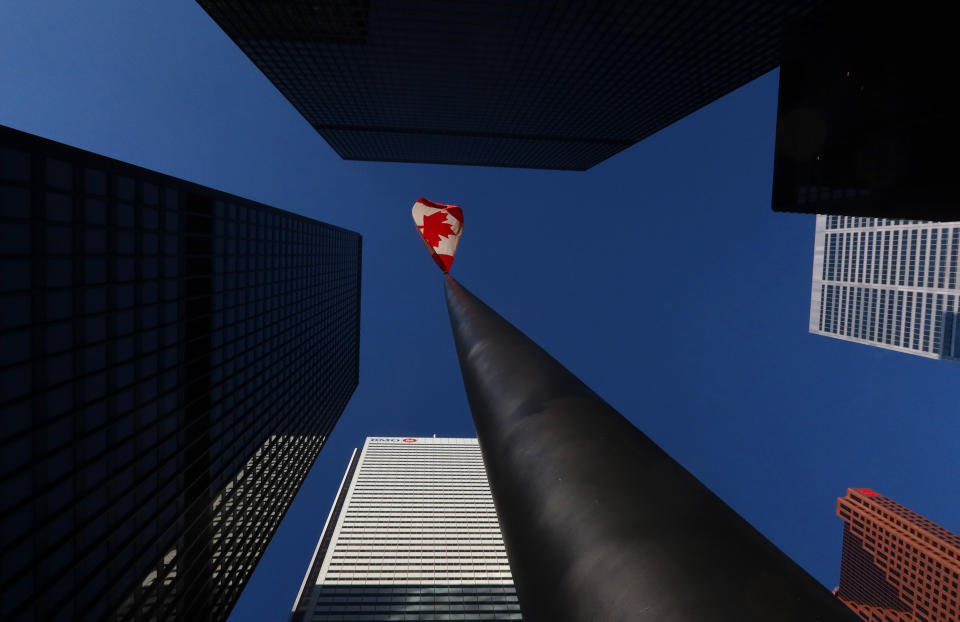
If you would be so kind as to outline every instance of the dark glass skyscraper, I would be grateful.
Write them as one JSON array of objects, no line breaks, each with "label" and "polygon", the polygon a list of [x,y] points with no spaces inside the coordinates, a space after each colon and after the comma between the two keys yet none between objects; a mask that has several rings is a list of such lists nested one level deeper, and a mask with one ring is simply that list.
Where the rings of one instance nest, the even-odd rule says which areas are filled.
[{"label": "dark glass skyscraper", "polygon": [[211,16],[344,159],[468,164],[553,169],[585,170],[779,65],[781,30],[786,22],[819,4],[819,0],[702,0],[675,3],[646,0],[564,3],[546,1],[450,3],[415,0],[197,0]]},{"label": "dark glass skyscraper", "polygon": [[957,101],[952,84],[942,78],[956,70],[955,26],[952,21],[931,19],[924,11],[911,11],[898,4],[845,0],[828,3],[788,25],[783,36],[773,190],[774,210],[904,220],[960,221],[960,203],[957,199],[954,179],[957,166],[956,147],[960,134],[956,119]]},{"label": "dark glass skyscraper", "polygon": [[358,371],[361,237],[356,233],[0,126],[0,496],[0,620],[225,619],[356,386]]}]

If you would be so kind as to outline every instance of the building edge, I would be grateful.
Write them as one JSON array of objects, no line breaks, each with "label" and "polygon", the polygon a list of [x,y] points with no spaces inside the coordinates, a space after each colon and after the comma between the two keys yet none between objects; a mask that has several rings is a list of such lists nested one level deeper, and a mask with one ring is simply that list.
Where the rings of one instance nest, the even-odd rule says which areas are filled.
[{"label": "building edge", "polygon": [[290,622],[302,622],[309,609],[309,605],[312,598],[312,591],[307,587],[315,582],[320,570],[341,512],[345,503],[350,483],[352,483],[361,452],[358,448],[354,448],[337,492],[334,503],[328,515],[307,570],[291,611]]}]

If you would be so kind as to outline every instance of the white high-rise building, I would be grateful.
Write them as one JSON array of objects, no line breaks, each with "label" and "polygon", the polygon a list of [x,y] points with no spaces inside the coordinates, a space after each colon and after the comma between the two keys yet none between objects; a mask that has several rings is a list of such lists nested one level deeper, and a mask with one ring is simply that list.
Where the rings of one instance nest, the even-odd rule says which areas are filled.
[{"label": "white high-rise building", "polygon": [[960,243],[960,222],[935,222],[858,217],[817,215],[809,329],[811,333],[877,346],[930,358],[960,360],[960,327],[957,322],[960,297],[957,274]]},{"label": "white high-rise building", "polygon": [[360,452],[355,449],[295,603],[290,622],[432,620],[521,620],[518,602],[478,442],[467,438],[429,438],[369,437]]}]

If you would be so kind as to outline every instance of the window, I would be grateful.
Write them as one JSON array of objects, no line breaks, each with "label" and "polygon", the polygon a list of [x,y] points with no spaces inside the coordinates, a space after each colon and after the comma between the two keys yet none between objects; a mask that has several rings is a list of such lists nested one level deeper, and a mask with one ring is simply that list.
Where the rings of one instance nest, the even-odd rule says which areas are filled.
[{"label": "window", "polygon": [[135,252],[134,239],[134,233],[127,231],[117,231],[115,235],[114,248],[117,254],[132,254]]},{"label": "window", "polygon": [[912,347],[915,349],[919,349],[920,332],[922,319],[922,312],[923,294],[918,291],[915,295],[913,331],[913,336]]},{"label": "window", "polygon": [[0,215],[9,218],[28,218],[31,212],[30,197],[30,193],[28,189],[8,186],[0,186]]},{"label": "window", "polygon": [[934,315],[934,326],[932,347],[931,349],[933,353],[938,354],[941,352],[943,329],[944,312],[943,307],[944,298],[943,294],[936,294],[936,305]]},{"label": "window", "polygon": [[46,251],[50,254],[64,254],[71,253],[73,248],[73,233],[71,228],[67,226],[46,226]]},{"label": "window", "polygon": [[46,262],[46,286],[49,288],[67,287],[72,284],[73,266],[73,261],[66,259],[55,259]]},{"label": "window", "polygon": [[134,227],[134,211],[132,205],[125,203],[117,203],[114,210],[114,221],[117,226],[126,228],[130,228]]},{"label": "window", "polygon": [[[899,244],[899,232],[894,230],[893,237],[892,246],[890,250],[890,270],[891,268],[890,277],[890,284],[895,284],[897,272],[898,265],[897,256]],[[888,236],[889,232],[887,232]]]},{"label": "window", "polygon": [[89,224],[106,224],[106,216],[107,210],[105,201],[90,198],[84,200],[82,209],[85,222]]},{"label": "window", "polygon": [[159,215],[157,209],[144,207],[140,211],[141,225],[144,229],[153,230],[157,229],[159,224]]},{"label": "window", "polygon": [[120,199],[127,201],[133,201],[135,197],[135,187],[133,179],[122,176],[117,176],[115,180],[115,196]]},{"label": "window", "polygon": [[95,259],[86,259],[84,262],[84,282],[89,285],[94,284],[105,283],[107,275],[107,265],[105,260]]},{"label": "window", "polygon": [[908,243],[907,232],[903,231],[901,236],[900,257],[899,277],[898,282],[899,285],[904,285],[906,282],[906,266]]},{"label": "window", "polygon": [[917,278],[916,281],[917,286],[922,286],[924,282],[925,272],[926,248],[927,231],[923,230],[920,237],[921,241],[918,262]]},{"label": "window", "polygon": [[[890,343],[890,321],[886,313],[887,290],[881,288],[880,293],[880,311],[879,324],[877,328],[877,341],[881,341],[885,343]],[[884,337],[884,327],[886,327],[886,337]]]},{"label": "window", "polygon": [[915,228],[911,233],[909,249],[910,249],[909,274],[907,284],[913,287],[914,283],[915,268],[917,261],[916,257],[917,253],[917,231]]},{"label": "window", "polygon": [[105,230],[97,228],[85,227],[83,235],[84,248],[84,252],[88,254],[103,254],[107,252],[106,241],[107,236]]},{"label": "window", "polygon": [[30,154],[19,150],[4,147],[0,147],[0,179],[11,181],[29,182],[31,178],[31,161]]},{"label": "window", "polygon": [[[852,336],[856,337],[860,337],[862,302],[862,288],[859,287],[855,288],[856,295],[853,312],[854,315],[853,330]],[[851,294],[855,289],[851,288]]]},{"label": "window", "polygon": [[55,188],[66,190],[72,190],[73,186],[73,167],[70,163],[50,158],[46,162],[46,182],[48,186]]},{"label": "window", "polygon": [[847,317],[847,287],[843,285],[841,295],[839,334],[844,334],[845,328],[848,320]]},{"label": "window", "polygon": [[960,228],[954,228],[952,231],[952,240],[950,254],[949,281],[949,289],[956,289],[956,280],[957,264],[958,248],[960,248]]},{"label": "window", "polygon": [[84,170],[84,191],[88,194],[101,195],[105,195],[107,191],[107,175],[102,171],[88,168]]},{"label": "window", "polygon": [[83,289],[83,312],[87,314],[93,314],[105,311],[107,297],[105,288],[101,287],[91,287]]},{"label": "window", "polygon": [[834,332],[834,326],[835,322],[834,315],[834,308],[835,304],[834,299],[834,293],[835,287],[832,285],[826,285],[826,294],[824,330],[828,332]]},{"label": "window", "polygon": [[903,341],[903,347],[910,347],[910,336],[913,307],[913,292],[906,292],[906,304],[904,314]]},{"label": "window", "polygon": [[144,182],[142,185],[143,199],[143,203],[147,205],[157,205],[159,202],[159,189],[155,184]]},{"label": "window", "polygon": [[846,232],[844,242],[843,269],[843,281],[849,281],[849,273],[851,250],[851,234]]},{"label": "window", "polygon": [[73,220],[73,200],[71,195],[49,192],[45,194],[45,215],[48,220],[56,221],[69,222]]},{"label": "window", "polygon": [[898,290],[897,294],[896,313],[895,319],[894,340],[894,345],[901,346],[901,334],[903,303],[903,298],[904,292]]},{"label": "window", "polygon": [[[833,259],[832,255],[833,251],[832,245],[834,236],[831,234],[826,236],[826,240],[825,244],[826,254],[822,268],[821,280],[826,280],[828,273],[828,266],[832,263]],[[832,274],[832,269],[829,273]]]},{"label": "window", "polygon": [[857,265],[857,283],[863,283],[863,257],[866,244],[866,233],[861,233],[859,243],[856,238],[857,234],[855,232],[853,245],[859,247],[860,251],[860,259]]}]

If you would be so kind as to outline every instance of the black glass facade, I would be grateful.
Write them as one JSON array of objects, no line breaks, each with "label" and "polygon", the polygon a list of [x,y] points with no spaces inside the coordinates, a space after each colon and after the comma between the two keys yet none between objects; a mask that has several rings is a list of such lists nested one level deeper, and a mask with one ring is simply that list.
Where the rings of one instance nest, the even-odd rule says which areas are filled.
[{"label": "black glass facade", "polygon": [[210,15],[344,159],[465,164],[556,169],[585,170],[779,65],[782,24],[818,4],[819,0],[702,0],[690,2],[639,0],[563,3],[550,2],[450,3],[415,0],[197,0]]},{"label": "black glass facade", "polygon": [[224,620],[356,386],[358,371],[361,237],[355,233],[0,126],[0,490],[0,620]]},{"label": "black glass facade", "polygon": [[960,221],[960,206],[953,181],[957,167],[956,146],[960,137],[956,120],[957,100],[952,84],[943,77],[955,72],[955,28],[951,21],[932,19],[921,11],[904,11],[902,6],[857,1],[832,2],[791,23],[785,31],[781,67],[773,193],[773,209],[783,211],[913,220]]}]

